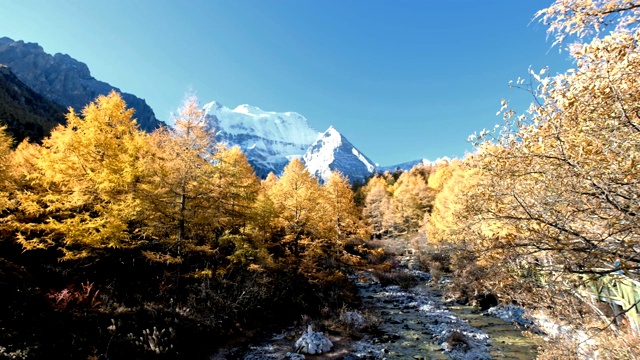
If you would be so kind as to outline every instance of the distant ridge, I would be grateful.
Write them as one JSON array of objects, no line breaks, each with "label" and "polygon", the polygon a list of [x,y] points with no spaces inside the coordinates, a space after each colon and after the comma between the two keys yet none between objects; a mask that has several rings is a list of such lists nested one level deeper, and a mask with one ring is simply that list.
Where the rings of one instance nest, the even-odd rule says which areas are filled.
[{"label": "distant ridge", "polygon": [[434,166],[440,163],[445,162],[449,162],[452,160],[447,157],[442,157],[435,160],[436,161],[431,161],[427,159],[421,159],[415,160],[393,165],[387,166],[378,166],[376,171],[379,173],[383,173],[387,171],[393,172],[398,171],[409,171],[414,167],[418,165],[427,166]]},{"label": "distant ridge", "polygon": [[128,106],[135,109],[134,115],[141,129],[149,132],[159,127],[162,123],[155,116],[153,111],[144,100],[121,90],[107,83],[98,80],[91,76],[89,69],[86,64],[78,61],[68,55],[59,53],[52,55],[45,52],[41,46],[36,43],[26,43],[22,41],[15,41],[7,37],[0,37],[0,63],[9,66],[15,75],[19,79],[34,91],[65,108],[72,107],[78,111],[100,95],[105,95],[114,90],[121,93],[124,100]]}]

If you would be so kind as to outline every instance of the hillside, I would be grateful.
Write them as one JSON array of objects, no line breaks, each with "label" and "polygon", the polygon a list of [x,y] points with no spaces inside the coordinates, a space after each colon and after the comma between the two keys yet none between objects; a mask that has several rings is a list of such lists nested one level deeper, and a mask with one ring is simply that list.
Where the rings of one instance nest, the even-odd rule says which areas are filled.
[{"label": "hillside", "polygon": [[11,68],[15,76],[36,92],[44,96],[48,99],[64,107],[73,107],[77,112],[100,95],[106,95],[113,90],[122,93],[122,97],[129,106],[135,109],[135,117],[142,130],[152,131],[162,124],[145,101],[132,94],[128,94],[109,84],[95,79],[91,74],[87,65],[65,54],[58,53],[54,55],[46,53],[42,47],[36,43],[26,43],[22,41],[15,41],[7,37],[0,37],[0,63],[5,64]]},{"label": "hillside", "polygon": [[64,114],[66,110],[61,106],[48,100],[34,91],[16,77],[8,66],[0,65],[0,124],[7,126],[7,132],[13,136],[15,143],[19,143],[26,138],[36,141],[42,140],[57,125],[65,122]]}]

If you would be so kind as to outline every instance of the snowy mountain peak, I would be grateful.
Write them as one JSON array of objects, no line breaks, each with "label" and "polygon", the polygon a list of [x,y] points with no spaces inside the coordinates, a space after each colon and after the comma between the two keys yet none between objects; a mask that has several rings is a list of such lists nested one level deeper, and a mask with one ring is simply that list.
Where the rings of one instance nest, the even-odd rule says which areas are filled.
[{"label": "snowy mountain peak", "polygon": [[343,136],[332,126],[330,126],[324,133],[320,134],[314,143],[312,144],[311,148],[316,147],[322,147],[331,146],[335,148],[339,147],[342,143]]},{"label": "snowy mountain peak", "polygon": [[231,145],[238,145],[247,155],[248,160],[254,167],[259,176],[266,177],[270,171],[280,175],[287,163],[294,158],[302,158],[310,172],[321,181],[327,181],[331,170],[338,170],[352,181],[360,181],[365,179],[375,171],[375,164],[358,150],[332,126],[320,134],[310,126],[305,117],[295,112],[276,112],[266,111],[254,106],[246,104],[238,105],[233,110],[213,100],[202,107],[210,127],[216,130],[216,140]]},{"label": "snowy mountain peak", "polygon": [[278,175],[291,158],[301,156],[312,142],[316,139],[319,133],[309,126],[306,118],[294,112],[271,112],[246,104],[241,105],[232,110],[214,101],[207,104],[203,107],[210,126],[216,130],[216,140],[231,145],[238,145],[245,153],[259,176],[265,176],[272,171]]},{"label": "snowy mountain peak", "polygon": [[335,137],[337,136],[342,137],[342,135],[331,125],[323,134],[324,137]]},{"label": "snowy mountain peak", "polygon": [[338,170],[350,179],[350,181],[363,181],[375,171],[375,167],[374,163],[353,146],[347,139],[332,126],[321,134],[309,148],[303,157],[303,159],[309,172],[324,182],[329,178],[331,171]]},{"label": "snowy mountain peak", "polygon": [[243,114],[255,116],[259,116],[266,113],[266,112],[259,108],[248,104],[242,104],[233,109],[233,112],[235,112]]},{"label": "snowy mountain peak", "polygon": [[206,114],[207,113],[214,111],[218,111],[224,108],[226,108],[220,103],[215,101],[211,101],[213,102],[208,103],[203,106],[203,110]]}]

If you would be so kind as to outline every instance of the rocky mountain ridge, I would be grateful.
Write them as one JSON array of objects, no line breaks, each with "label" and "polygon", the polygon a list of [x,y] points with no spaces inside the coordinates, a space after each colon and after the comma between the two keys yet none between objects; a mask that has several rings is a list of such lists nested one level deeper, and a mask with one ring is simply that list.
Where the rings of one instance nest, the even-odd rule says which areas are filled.
[{"label": "rocky mountain ridge", "polygon": [[147,131],[152,131],[161,125],[153,111],[145,101],[132,94],[126,93],[108,83],[100,81],[92,77],[87,65],[65,54],[58,53],[53,55],[46,53],[42,47],[36,43],[27,43],[23,41],[15,41],[7,37],[0,37],[0,63],[9,66],[15,75],[30,88],[52,101],[66,108],[70,106],[79,111],[86,105],[100,95],[105,95],[114,90],[120,93],[127,104],[136,110],[134,115],[141,129]]}]

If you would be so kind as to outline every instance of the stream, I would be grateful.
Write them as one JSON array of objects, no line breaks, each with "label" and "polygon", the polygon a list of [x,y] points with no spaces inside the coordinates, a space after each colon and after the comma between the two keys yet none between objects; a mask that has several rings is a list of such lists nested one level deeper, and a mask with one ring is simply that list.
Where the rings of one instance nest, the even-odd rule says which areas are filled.
[{"label": "stream", "polygon": [[[404,291],[398,286],[381,286],[370,271],[359,271],[352,277],[358,286],[363,302],[363,311],[376,314],[380,321],[376,330],[364,333],[362,338],[343,336],[338,332],[329,331],[325,334],[334,345],[332,351],[319,355],[304,355],[306,359],[350,360],[365,359],[462,359],[466,360],[497,359],[535,359],[539,337],[525,336],[515,324],[503,320],[486,312],[481,312],[473,307],[444,301],[440,285],[429,282],[429,275],[418,271],[411,271],[420,281],[419,285]],[[272,335],[264,341],[244,349],[242,355],[230,356],[229,350],[223,350],[209,359],[215,360],[236,358],[249,360],[270,359],[303,359],[299,354],[287,354],[294,351],[293,346],[305,327],[300,325],[290,327]]]}]

